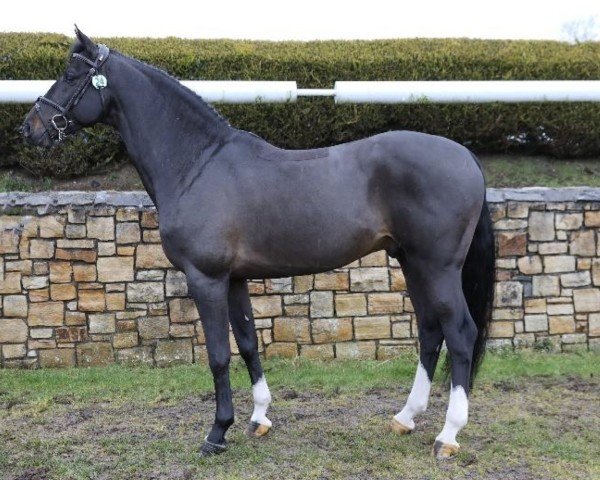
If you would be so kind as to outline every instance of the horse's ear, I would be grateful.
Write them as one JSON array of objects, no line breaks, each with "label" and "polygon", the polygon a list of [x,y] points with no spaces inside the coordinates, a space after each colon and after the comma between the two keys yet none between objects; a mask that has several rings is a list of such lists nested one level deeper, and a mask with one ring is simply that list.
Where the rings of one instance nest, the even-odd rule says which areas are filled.
[{"label": "horse's ear", "polygon": [[86,50],[91,53],[95,54],[96,48],[97,50],[97,45],[88,37],[75,25],[75,33],[77,38],[84,48]]}]

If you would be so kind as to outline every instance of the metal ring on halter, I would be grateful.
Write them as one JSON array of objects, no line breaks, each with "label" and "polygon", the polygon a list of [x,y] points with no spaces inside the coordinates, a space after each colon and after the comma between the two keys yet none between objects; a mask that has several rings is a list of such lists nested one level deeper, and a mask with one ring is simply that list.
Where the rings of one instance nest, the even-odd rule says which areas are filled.
[{"label": "metal ring on halter", "polygon": [[[68,127],[70,122],[65,115],[61,114],[56,114],[51,119],[51,123],[53,127],[57,130],[58,134],[58,141],[62,141],[65,135],[64,131],[65,132]],[[60,127],[57,123],[57,118],[62,120],[58,120],[64,122]]]}]

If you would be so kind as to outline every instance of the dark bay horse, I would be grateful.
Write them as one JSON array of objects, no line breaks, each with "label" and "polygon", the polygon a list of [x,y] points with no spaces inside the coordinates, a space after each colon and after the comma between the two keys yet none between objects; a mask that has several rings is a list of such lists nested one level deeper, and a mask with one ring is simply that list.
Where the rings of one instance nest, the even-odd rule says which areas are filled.
[{"label": "dark bay horse", "polygon": [[402,434],[414,430],[414,417],[426,410],[432,378],[444,340],[451,360],[451,390],[445,425],[434,443],[434,454],[442,459],[458,452],[457,433],[468,421],[468,391],[485,347],[486,332],[491,316],[494,276],[494,239],[485,198],[485,183],[479,164],[470,151],[448,139],[414,132],[395,131],[328,148],[299,151],[283,150],[250,133],[233,128],[196,94],[162,71],[98,45],[76,29],[77,39],[65,74],[36,103],[22,126],[22,133],[31,144],[47,146],[84,127],[103,122],[118,129],[147,190],[160,213],[160,233],[166,255],[175,267],[186,273],[188,284],[201,316],[216,393],[216,419],[201,449],[203,455],[219,453],[226,449],[225,433],[235,420],[229,378],[230,349],[228,331],[230,324],[251,377],[255,407],[247,433],[261,437],[272,427],[266,413],[271,397],[261,366],[247,282],[251,278],[283,277],[327,271],[347,264],[373,251],[384,250],[401,263],[418,320],[420,359],[413,387],[403,409],[392,419],[392,429]]}]

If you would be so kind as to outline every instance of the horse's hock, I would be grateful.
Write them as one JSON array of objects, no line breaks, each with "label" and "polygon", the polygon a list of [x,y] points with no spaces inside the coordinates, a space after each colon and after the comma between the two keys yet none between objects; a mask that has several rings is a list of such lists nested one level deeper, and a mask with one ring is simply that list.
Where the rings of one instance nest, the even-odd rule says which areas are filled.
[{"label": "horse's hock", "polygon": [[[59,192],[35,194],[9,193],[0,195],[3,212],[0,217],[0,295],[1,299],[0,344],[3,367],[104,365],[116,362],[166,365],[207,361],[199,315],[187,292],[185,277],[173,269],[161,250],[157,215],[146,193]],[[598,348],[600,340],[600,190],[583,188],[555,189],[489,190],[488,195],[497,236],[497,270],[496,301],[489,341],[492,346],[521,347],[537,346],[559,350]],[[415,319],[401,270],[384,252],[377,252],[332,272],[299,277],[250,282],[260,350],[268,357],[349,358],[382,359],[393,358],[398,352],[417,349]],[[232,350],[237,351],[231,335]]]}]

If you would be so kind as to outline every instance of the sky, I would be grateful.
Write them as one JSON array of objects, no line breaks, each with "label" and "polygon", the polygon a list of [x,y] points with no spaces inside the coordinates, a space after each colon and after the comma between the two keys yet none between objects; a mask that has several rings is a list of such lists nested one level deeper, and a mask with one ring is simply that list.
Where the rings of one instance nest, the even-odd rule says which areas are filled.
[{"label": "sky", "polygon": [[3,0],[0,12],[0,31],[38,31],[62,33],[73,36],[73,23],[90,36],[103,37],[121,36],[141,37],[227,38],[265,40],[360,39],[427,37],[453,37],[519,39],[568,39],[564,31],[564,23],[594,18],[595,39],[600,39],[600,1],[568,0],[448,0],[444,1],[422,0],[372,0],[357,2],[350,0],[298,0],[293,2],[282,0],[218,0],[214,1],[190,0],[146,1],[108,0],[83,1],[63,0],[52,2],[45,0],[28,0],[23,3],[12,0]]}]

